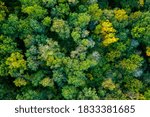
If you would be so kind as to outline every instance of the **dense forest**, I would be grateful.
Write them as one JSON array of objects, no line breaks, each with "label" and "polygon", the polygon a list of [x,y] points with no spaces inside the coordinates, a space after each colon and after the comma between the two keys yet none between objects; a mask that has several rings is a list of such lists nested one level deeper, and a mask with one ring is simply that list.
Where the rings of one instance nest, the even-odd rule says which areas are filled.
[{"label": "dense forest", "polygon": [[150,99],[150,0],[0,0],[0,99],[7,100],[77,100],[146,100]]}]

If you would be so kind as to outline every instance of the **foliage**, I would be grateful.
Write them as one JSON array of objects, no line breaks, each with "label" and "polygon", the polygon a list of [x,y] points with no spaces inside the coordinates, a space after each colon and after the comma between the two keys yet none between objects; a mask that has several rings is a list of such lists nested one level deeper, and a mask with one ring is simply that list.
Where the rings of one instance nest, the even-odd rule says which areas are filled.
[{"label": "foliage", "polygon": [[105,89],[110,90],[112,90],[116,88],[115,84],[112,82],[112,79],[108,79],[106,80],[102,83],[102,87]]},{"label": "foliage", "polygon": [[70,32],[70,31],[69,27],[65,21],[61,19],[54,19],[53,22],[51,29],[51,31],[55,32],[61,37],[63,38],[61,39],[65,38],[69,38],[70,34],[69,36]]},{"label": "foliage", "polygon": [[0,99],[21,99],[36,100],[41,99],[51,100],[62,99],[70,100],[77,99],[82,100],[115,99],[135,99],[139,100],[150,99],[150,19],[150,4],[149,0],[18,0],[14,1],[2,0],[0,3]]},{"label": "foliage", "polygon": [[8,12],[8,10],[6,6],[5,6],[3,2],[0,1],[0,22],[4,20],[7,12]]},{"label": "foliage", "polygon": [[111,23],[108,21],[104,21],[103,23],[102,21],[101,33],[103,37],[103,42],[102,42],[104,46],[108,46],[110,44],[118,41],[119,39],[115,37],[115,34],[116,30],[112,27],[112,23]]},{"label": "foliage", "polygon": [[26,62],[23,58],[23,55],[18,52],[15,52],[11,54],[10,57],[9,56],[6,60],[6,66],[7,64],[9,69],[9,73],[11,76],[15,76],[19,74],[23,74],[26,69]]},{"label": "foliage", "polygon": [[96,90],[94,89],[89,88],[85,88],[80,92],[79,93],[78,99],[83,100],[98,100],[99,98],[96,93]]},{"label": "foliage", "polygon": [[76,94],[77,96],[78,90],[75,88],[77,87],[71,86],[64,86],[62,90],[62,95],[63,95],[65,99],[76,99]]}]

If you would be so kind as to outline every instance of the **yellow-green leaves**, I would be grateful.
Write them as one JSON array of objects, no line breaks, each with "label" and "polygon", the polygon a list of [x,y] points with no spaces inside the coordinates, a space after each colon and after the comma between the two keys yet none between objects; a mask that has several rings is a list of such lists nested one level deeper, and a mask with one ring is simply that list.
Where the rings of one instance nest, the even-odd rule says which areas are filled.
[{"label": "yellow-green leaves", "polygon": [[76,43],[79,43],[81,39],[81,33],[80,35],[81,29],[80,28],[76,28],[72,30],[74,31],[71,32],[71,35],[73,39]]},{"label": "yellow-green leaves", "polygon": [[85,87],[84,89],[83,87],[83,90],[79,92],[78,97],[77,99],[84,100],[98,100],[99,98],[97,94],[95,89],[90,87],[90,88]]},{"label": "yellow-green leaves", "polygon": [[26,69],[26,63],[24,59],[23,60],[23,55],[18,52],[14,52],[16,53],[12,53],[10,57],[7,58],[6,64],[9,65],[10,70],[11,69],[15,68],[15,69],[19,68],[23,68]]},{"label": "yellow-green leaves", "polygon": [[102,83],[102,86],[103,88],[111,91],[115,89],[116,87],[111,78],[107,79]]},{"label": "yellow-green leaves", "polygon": [[134,21],[140,18],[142,14],[142,12],[141,11],[137,11],[133,13],[132,12],[129,18],[131,18],[131,21]]},{"label": "yellow-green leaves", "polygon": [[112,50],[111,52],[107,53],[106,58],[108,61],[115,61],[115,59],[119,58],[121,56],[121,52],[117,50]]},{"label": "yellow-green leaves", "polygon": [[62,94],[65,99],[76,99],[76,97],[78,90],[77,91],[76,87],[72,86],[64,86],[62,90]]},{"label": "yellow-green leaves", "polygon": [[65,25],[65,21],[61,19],[55,19],[54,21],[53,19],[53,24],[51,30],[54,31],[59,32],[57,33],[61,32],[61,30]]},{"label": "yellow-green leaves", "polygon": [[24,59],[22,54],[18,52],[15,52],[11,54],[10,57],[8,57],[6,61],[6,65],[8,65],[9,70],[9,74],[13,76],[13,75],[22,74],[23,74],[27,67],[26,66],[26,61]]},{"label": "yellow-green leaves", "polygon": [[146,55],[150,57],[150,47],[147,47],[146,50]]},{"label": "yellow-green leaves", "polygon": [[40,84],[44,87],[53,87],[54,85],[54,84],[53,80],[48,77],[44,78],[44,79],[40,81]]},{"label": "yellow-green leaves", "polygon": [[22,8],[22,12],[27,13],[30,17],[35,18],[41,19],[42,18],[47,14],[47,10],[40,6],[35,4],[36,5],[31,6],[28,6],[24,8]]},{"label": "yellow-green leaves", "polygon": [[149,46],[150,44],[150,32],[149,34],[150,30],[150,12],[148,11],[146,12],[144,12],[141,14],[138,13],[139,17],[138,15],[138,20],[135,22],[134,22],[132,26],[133,26],[131,30],[131,33],[133,37],[134,38],[138,39],[141,43],[147,46]]},{"label": "yellow-green leaves", "polygon": [[117,9],[119,10],[114,10],[115,16],[115,17],[118,21],[127,20],[128,20],[128,15],[127,15],[125,10],[123,9]]},{"label": "yellow-green leaves", "polygon": [[44,18],[42,22],[44,24],[42,25],[49,26],[51,23],[51,18],[47,16],[47,17]]},{"label": "yellow-green leaves", "polygon": [[101,28],[102,28],[101,24],[98,24],[95,29],[94,32],[96,34],[100,34],[101,32]]},{"label": "yellow-green leaves", "polygon": [[14,80],[14,83],[16,86],[17,87],[25,86],[27,83],[27,81],[22,78],[18,78]]},{"label": "yellow-green leaves", "polygon": [[61,19],[54,19],[53,22],[52,26],[50,30],[57,33],[62,39],[65,39],[70,37],[70,30],[68,25],[67,22]]},{"label": "yellow-green leaves", "polygon": [[143,85],[143,84],[140,80],[131,78],[127,78],[129,79],[125,79],[127,80],[125,86],[126,89],[132,92],[136,92],[137,93],[142,89]]},{"label": "yellow-green leaves", "polygon": [[68,0],[58,0],[59,3],[63,3],[67,1]]},{"label": "yellow-green leaves", "polygon": [[78,0],[68,0],[69,3],[75,5],[80,1]]},{"label": "yellow-green leaves", "polygon": [[123,59],[122,62],[121,60],[119,64],[121,67],[129,72],[133,72],[139,68],[142,64],[143,60],[143,58],[136,54],[131,55],[128,59]]},{"label": "yellow-green leaves", "polygon": [[60,52],[60,50],[59,46],[57,42],[52,40],[53,39],[49,39],[47,42],[47,45],[43,45],[45,46],[41,45],[39,48],[39,49],[41,56],[40,57],[41,59],[46,61],[47,66],[50,66],[52,68],[56,68],[61,66],[64,54]]},{"label": "yellow-green leaves", "polygon": [[102,15],[102,11],[103,10],[99,9],[99,7],[97,3],[93,4],[91,4],[88,8],[88,12],[91,16],[91,20],[94,20],[98,21],[99,20],[101,15]]},{"label": "yellow-green leaves", "polygon": [[139,0],[139,4],[142,6],[144,6],[144,0]]},{"label": "yellow-green leaves", "polygon": [[8,10],[6,6],[5,6],[3,2],[0,1],[0,22],[4,20],[6,15],[6,12],[8,12]]},{"label": "yellow-green leaves", "polygon": [[89,24],[91,17],[89,14],[85,13],[80,13],[78,16],[78,18],[76,24],[76,25],[82,27],[80,28],[84,28]]},{"label": "yellow-green leaves", "polygon": [[76,87],[84,87],[86,84],[86,79],[85,74],[81,71],[80,70],[76,71],[71,71],[73,70],[73,69],[69,71],[73,73],[67,73],[68,75],[68,84],[74,85]]}]

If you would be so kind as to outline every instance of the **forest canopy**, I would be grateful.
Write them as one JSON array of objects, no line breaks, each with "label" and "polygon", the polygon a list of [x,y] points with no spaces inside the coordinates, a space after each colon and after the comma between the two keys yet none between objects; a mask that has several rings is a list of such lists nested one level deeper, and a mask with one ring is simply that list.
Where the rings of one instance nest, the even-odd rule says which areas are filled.
[{"label": "forest canopy", "polygon": [[150,99],[150,0],[0,0],[0,99],[11,100],[11,99],[22,100],[102,100],[143,100]]}]

